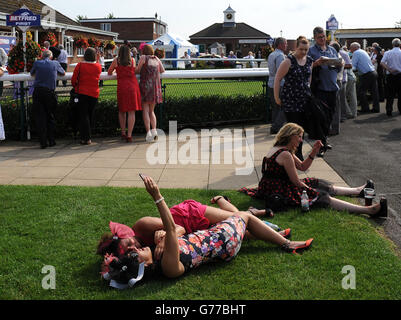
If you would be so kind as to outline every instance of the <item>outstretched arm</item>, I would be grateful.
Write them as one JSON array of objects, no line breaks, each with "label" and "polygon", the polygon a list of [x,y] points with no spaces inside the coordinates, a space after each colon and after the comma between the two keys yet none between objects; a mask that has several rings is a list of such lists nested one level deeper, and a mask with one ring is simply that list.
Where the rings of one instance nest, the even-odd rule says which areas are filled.
[{"label": "outstretched arm", "polygon": [[178,239],[175,224],[173,218],[169,209],[163,198],[157,185],[151,177],[145,176],[144,181],[146,189],[152,197],[156,204],[162,220],[165,232],[165,240],[164,253],[161,262],[162,269],[165,276],[173,278],[179,276],[184,273],[184,267],[179,258],[180,258]]}]

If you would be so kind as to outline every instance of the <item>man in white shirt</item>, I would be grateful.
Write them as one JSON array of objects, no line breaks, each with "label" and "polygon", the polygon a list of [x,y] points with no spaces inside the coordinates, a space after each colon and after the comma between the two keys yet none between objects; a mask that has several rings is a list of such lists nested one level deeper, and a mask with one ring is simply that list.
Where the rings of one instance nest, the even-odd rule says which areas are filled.
[{"label": "man in white shirt", "polygon": [[387,71],[386,77],[388,89],[388,95],[386,99],[386,112],[387,116],[392,117],[393,104],[396,94],[398,97],[398,109],[401,115],[401,51],[400,47],[401,45],[401,41],[398,37],[392,40],[393,49],[392,50],[385,52],[381,62],[382,67]]}]

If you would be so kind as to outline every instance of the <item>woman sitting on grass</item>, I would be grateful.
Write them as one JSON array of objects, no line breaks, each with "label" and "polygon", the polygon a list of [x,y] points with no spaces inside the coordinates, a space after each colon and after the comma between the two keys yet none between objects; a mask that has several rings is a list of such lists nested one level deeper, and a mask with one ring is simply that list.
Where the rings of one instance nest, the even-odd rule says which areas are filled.
[{"label": "woman sitting on grass", "polygon": [[289,241],[265,224],[258,218],[248,212],[238,212],[208,229],[194,232],[178,237],[176,226],[172,215],[161,194],[157,185],[151,177],[144,177],[145,188],[154,200],[160,214],[165,232],[165,242],[164,251],[160,260],[156,261],[150,247],[135,248],[125,256],[117,257],[106,255],[102,268],[103,277],[107,280],[111,279],[115,282],[132,286],[144,276],[146,266],[151,269],[156,266],[160,267],[162,274],[170,278],[178,277],[190,270],[210,261],[217,260],[230,261],[238,254],[247,228],[255,238],[281,246],[284,251],[296,253],[309,248],[312,243],[313,239],[303,242]]},{"label": "woman sitting on grass", "polygon": [[276,137],[275,143],[264,158],[262,166],[262,176],[257,189],[242,189],[240,190],[258,198],[264,198],[274,194],[278,194],[284,198],[289,206],[300,206],[302,193],[305,189],[309,198],[309,202],[310,206],[330,207],[337,210],[345,210],[354,213],[367,214],[373,217],[383,217],[387,216],[387,201],[384,197],[380,200],[380,204],[376,204],[369,206],[362,206],[353,204],[333,197],[338,195],[347,196],[356,196],[363,197],[364,188],[373,188],[373,182],[369,179],[366,185],[354,188],[333,186],[335,185],[322,179],[312,178],[299,179],[297,170],[306,171],[311,165],[315,157],[323,145],[320,141],[316,141],[309,156],[303,161],[300,161],[298,157],[294,154],[298,146],[302,141],[304,131],[302,127],[294,123],[288,123],[281,128]]},{"label": "woman sitting on grass", "polygon": [[[159,259],[163,253],[165,232],[163,229],[163,223],[161,219],[157,217],[146,216],[139,219],[134,225],[132,229],[127,226],[113,222],[109,223],[111,233],[105,233],[98,245],[97,253],[103,255],[107,253],[117,255],[122,252],[145,246],[156,246],[155,251],[155,258]],[[186,200],[170,208],[176,227],[176,231],[178,236],[209,228],[209,227],[230,217],[234,214],[240,211],[230,201],[226,196],[216,196],[211,199],[211,204],[217,204],[219,208],[205,205],[193,200]],[[265,216],[272,217],[273,213],[270,210],[266,215],[266,211],[251,207],[247,210],[252,214],[258,217]],[[288,238],[291,236],[291,229],[287,229],[279,232],[283,237]],[[248,231],[247,238],[254,238]]]}]

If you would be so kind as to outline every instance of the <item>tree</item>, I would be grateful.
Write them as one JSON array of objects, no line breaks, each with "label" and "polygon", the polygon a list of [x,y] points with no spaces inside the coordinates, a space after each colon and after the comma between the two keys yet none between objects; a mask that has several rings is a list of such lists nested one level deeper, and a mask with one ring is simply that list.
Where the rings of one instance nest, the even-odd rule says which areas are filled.
[{"label": "tree", "polygon": [[109,13],[106,17],[106,19],[111,19],[115,18],[114,14],[113,13]]},{"label": "tree", "polygon": [[401,20],[397,22],[395,22],[395,27],[397,28],[401,28]]},{"label": "tree", "polygon": [[85,16],[81,15],[79,15],[76,17],[76,21],[79,22],[80,22],[80,20],[88,19],[86,15]]}]

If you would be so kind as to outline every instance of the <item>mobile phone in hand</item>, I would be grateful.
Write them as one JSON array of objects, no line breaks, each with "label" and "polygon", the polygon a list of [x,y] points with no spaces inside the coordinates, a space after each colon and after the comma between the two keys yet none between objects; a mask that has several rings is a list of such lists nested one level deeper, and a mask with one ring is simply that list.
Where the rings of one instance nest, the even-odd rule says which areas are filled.
[{"label": "mobile phone in hand", "polygon": [[141,173],[139,173],[139,175],[144,182],[144,178],[147,176]]}]

